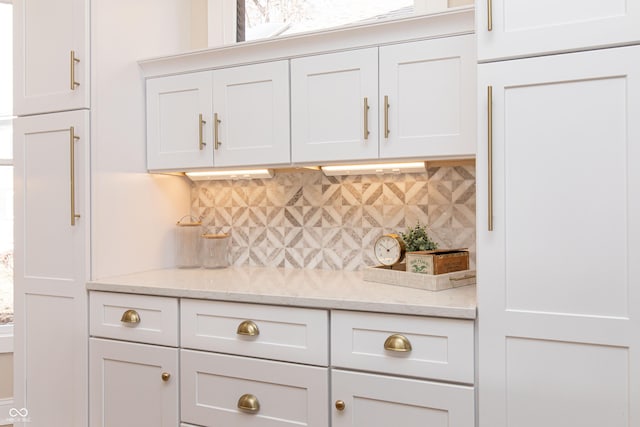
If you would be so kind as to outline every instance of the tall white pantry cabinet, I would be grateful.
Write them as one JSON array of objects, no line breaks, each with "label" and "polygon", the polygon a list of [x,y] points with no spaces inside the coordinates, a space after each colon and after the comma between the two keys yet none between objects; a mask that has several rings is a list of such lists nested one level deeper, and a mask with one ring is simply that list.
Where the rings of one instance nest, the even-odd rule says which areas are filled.
[{"label": "tall white pantry cabinet", "polygon": [[640,41],[639,25],[640,1],[583,2],[579,1],[552,2],[545,8],[537,2],[492,1],[476,3],[479,62],[478,85],[477,225],[478,229],[479,427],[601,427],[630,427],[640,425],[640,281],[640,170],[636,166],[640,160]]}]

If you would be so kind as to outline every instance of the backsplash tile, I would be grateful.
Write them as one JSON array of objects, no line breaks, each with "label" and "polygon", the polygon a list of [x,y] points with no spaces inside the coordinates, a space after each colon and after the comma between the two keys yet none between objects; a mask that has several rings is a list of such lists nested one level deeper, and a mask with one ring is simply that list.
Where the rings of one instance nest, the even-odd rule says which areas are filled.
[{"label": "backsplash tile", "polygon": [[376,264],[372,249],[374,240],[385,232],[400,232],[419,221],[430,226],[432,238],[443,248],[465,247],[470,249],[471,266],[475,269],[475,168],[473,162],[462,161],[458,163],[446,162],[427,163],[427,174],[370,175],[360,176],[327,177],[320,171],[301,171],[279,173],[272,179],[229,181],[201,181],[194,184],[192,191],[192,215],[200,217],[206,230],[211,233],[230,232],[232,237],[232,263],[236,265],[267,266],[337,270],[356,270]]}]

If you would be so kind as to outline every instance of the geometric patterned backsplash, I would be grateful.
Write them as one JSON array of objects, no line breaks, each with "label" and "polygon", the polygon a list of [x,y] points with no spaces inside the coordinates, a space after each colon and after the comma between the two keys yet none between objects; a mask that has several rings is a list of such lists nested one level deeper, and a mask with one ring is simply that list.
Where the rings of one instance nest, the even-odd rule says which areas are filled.
[{"label": "geometric patterned backsplash", "polygon": [[471,268],[475,268],[475,167],[473,161],[454,162],[427,162],[427,174],[416,174],[343,176],[327,177],[320,171],[300,171],[276,173],[275,178],[231,181],[199,181],[194,183],[192,191],[192,216],[201,218],[205,232],[214,233],[229,232],[231,236],[231,263],[240,266],[268,266],[333,270],[356,270],[376,264],[372,249],[374,241],[383,233],[404,231],[418,222],[429,225],[429,235],[439,244],[439,248],[469,248]]}]

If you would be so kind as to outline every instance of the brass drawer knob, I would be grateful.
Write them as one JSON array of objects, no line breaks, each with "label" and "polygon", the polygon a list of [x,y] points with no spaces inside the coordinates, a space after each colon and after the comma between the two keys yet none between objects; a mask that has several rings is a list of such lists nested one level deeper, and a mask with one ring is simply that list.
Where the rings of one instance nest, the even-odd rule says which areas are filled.
[{"label": "brass drawer knob", "polygon": [[256,323],[250,320],[245,320],[238,325],[237,330],[237,335],[252,336],[258,336],[260,332],[258,327]]},{"label": "brass drawer knob", "polygon": [[346,405],[344,401],[342,400],[337,400],[335,403],[335,407],[338,411],[342,411],[345,409]]},{"label": "brass drawer knob", "polygon": [[400,334],[393,334],[388,337],[385,341],[384,345],[384,349],[389,351],[400,352],[411,352],[412,348],[410,341],[404,336]]},{"label": "brass drawer knob", "polygon": [[260,405],[257,397],[251,394],[243,394],[239,399],[237,403],[238,409],[244,412],[254,414],[258,412],[260,408]]},{"label": "brass drawer knob", "polygon": [[163,372],[161,375],[162,381],[166,382],[170,380],[171,374],[167,372]]},{"label": "brass drawer knob", "polygon": [[134,310],[133,309],[129,309],[124,312],[121,318],[121,322],[129,324],[139,324],[141,319],[140,318],[139,314]]}]

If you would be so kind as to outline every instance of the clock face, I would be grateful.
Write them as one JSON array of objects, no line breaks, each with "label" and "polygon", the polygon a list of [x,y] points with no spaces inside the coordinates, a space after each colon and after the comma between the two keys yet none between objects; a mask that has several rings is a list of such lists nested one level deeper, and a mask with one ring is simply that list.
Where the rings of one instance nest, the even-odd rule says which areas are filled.
[{"label": "clock face", "polygon": [[377,259],[382,265],[390,266],[400,262],[404,254],[404,244],[397,234],[386,234],[377,239],[374,246],[374,253]]}]

